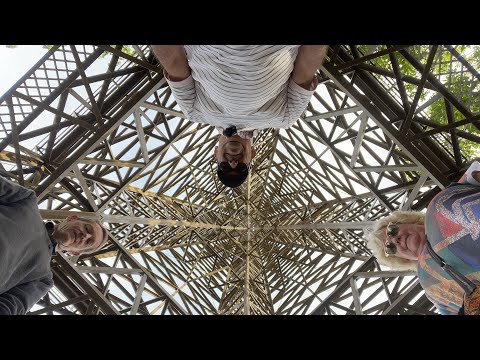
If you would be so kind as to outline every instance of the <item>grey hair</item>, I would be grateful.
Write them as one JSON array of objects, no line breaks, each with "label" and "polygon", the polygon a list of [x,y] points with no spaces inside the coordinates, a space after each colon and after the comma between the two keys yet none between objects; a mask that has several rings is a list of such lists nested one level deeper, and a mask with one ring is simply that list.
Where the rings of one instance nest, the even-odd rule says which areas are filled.
[{"label": "grey hair", "polygon": [[103,238],[100,244],[96,247],[92,249],[83,251],[80,251],[81,254],[89,254],[97,251],[103,247],[106,243],[108,240],[108,234],[107,230],[103,224],[98,220],[90,218],[82,217],[77,217],[76,221],[77,220],[85,221],[91,223],[95,223],[99,225],[101,227],[103,235]]},{"label": "grey hair", "polygon": [[419,224],[424,225],[425,215],[424,213],[416,211],[404,211],[398,210],[393,212],[388,216],[377,221],[372,227],[368,227],[364,229],[364,233],[367,240],[367,246],[372,252],[380,264],[388,266],[393,270],[417,270],[417,261],[405,259],[394,256],[386,257],[384,250],[384,245],[386,234],[386,228],[390,222],[397,224]]}]

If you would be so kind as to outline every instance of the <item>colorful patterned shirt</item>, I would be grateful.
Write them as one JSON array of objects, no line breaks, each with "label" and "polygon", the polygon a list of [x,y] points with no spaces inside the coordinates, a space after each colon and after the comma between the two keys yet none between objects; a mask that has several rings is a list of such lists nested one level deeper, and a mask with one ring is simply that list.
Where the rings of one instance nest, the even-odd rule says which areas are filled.
[{"label": "colorful patterned shirt", "polygon": [[[480,184],[467,175],[471,173],[472,168],[480,165],[476,162],[470,167],[462,178],[456,183],[451,184],[431,201],[426,211],[425,226],[427,238],[436,253],[448,264],[464,275],[475,283],[480,283]],[[453,315],[457,314],[463,303],[464,290],[429,256],[426,246],[418,258],[418,277],[427,297],[435,304],[441,314],[446,315]]]}]

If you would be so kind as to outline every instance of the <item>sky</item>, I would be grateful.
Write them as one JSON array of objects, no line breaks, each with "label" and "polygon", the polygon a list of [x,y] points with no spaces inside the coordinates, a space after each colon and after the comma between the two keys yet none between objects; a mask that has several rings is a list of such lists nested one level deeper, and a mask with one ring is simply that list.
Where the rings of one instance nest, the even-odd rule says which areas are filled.
[{"label": "sky", "polygon": [[[42,47],[42,45],[20,45],[14,49],[7,48],[6,45],[0,45],[0,97],[2,96],[44,55],[48,50]],[[149,306],[153,308],[158,304],[153,304]],[[329,294],[322,293],[322,298]],[[311,100],[314,102],[317,100],[313,99]],[[277,307],[281,304],[278,303],[276,307]],[[180,286],[184,284],[176,284]],[[118,296],[123,297],[123,294]],[[178,301],[178,295],[176,297]],[[36,309],[35,307],[32,311]]]},{"label": "sky", "polygon": [[31,68],[48,50],[42,47],[42,45],[19,45],[16,49],[7,48],[6,45],[0,45],[0,96],[4,95],[27,71],[31,69]]},{"label": "sky", "polygon": [[[15,49],[7,48],[6,45],[0,45],[0,96],[4,94],[36,63],[48,50],[41,45],[18,45]],[[88,69],[92,74],[105,72],[107,64],[107,59],[99,59]],[[37,128],[52,123],[51,114],[43,114],[45,119],[40,118],[29,126],[29,132]],[[323,152],[317,156],[330,163],[334,163],[333,155],[329,151]],[[310,165],[316,170],[320,170],[316,159],[309,159]],[[312,97],[312,105],[316,108],[322,108],[317,99]],[[66,112],[71,114],[74,109],[67,106]],[[327,121],[324,126],[328,131],[331,126]],[[25,141],[22,145],[27,147],[33,150],[33,145],[28,147]],[[383,188],[390,184],[383,184],[387,181],[384,179],[382,184]],[[39,143],[40,139],[31,139],[36,141],[34,145]],[[333,196],[327,195],[327,200],[333,199]],[[318,143],[318,148],[324,148],[324,146]],[[77,87],[76,91],[82,91],[81,87]],[[325,94],[324,98],[328,99],[329,95]],[[284,149],[280,149],[284,153],[288,152]],[[283,147],[279,143],[276,147]],[[351,113],[344,116],[353,116]],[[319,91],[325,91],[321,87]],[[358,190],[360,192],[365,192],[363,188],[362,191]],[[359,126],[357,123],[354,128]],[[143,177],[140,182],[144,181]],[[141,184],[136,185],[141,187]],[[176,189],[171,189],[172,192]]]}]

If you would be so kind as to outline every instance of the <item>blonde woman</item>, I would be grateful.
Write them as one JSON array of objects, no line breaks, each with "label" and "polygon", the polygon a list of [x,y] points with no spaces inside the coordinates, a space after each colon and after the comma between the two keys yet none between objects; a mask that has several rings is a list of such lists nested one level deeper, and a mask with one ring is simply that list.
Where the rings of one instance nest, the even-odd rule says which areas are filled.
[{"label": "blonde woman", "polygon": [[376,222],[372,228],[366,229],[367,245],[371,250],[380,264],[385,265],[395,270],[416,270],[421,285],[425,291],[426,296],[435,304],[441,314],[458,314],[463,305],[465,292],[462,288],[429,254],[427,247],[427,240],[431,245],[434,251],[450,266],[462,274],[475,285],[480,283],[480,171],[480,164],[475,161],[458,183],[453,183],[438,194],[430,203],[425,213],[410,211],[395,211],[390,215]]}]

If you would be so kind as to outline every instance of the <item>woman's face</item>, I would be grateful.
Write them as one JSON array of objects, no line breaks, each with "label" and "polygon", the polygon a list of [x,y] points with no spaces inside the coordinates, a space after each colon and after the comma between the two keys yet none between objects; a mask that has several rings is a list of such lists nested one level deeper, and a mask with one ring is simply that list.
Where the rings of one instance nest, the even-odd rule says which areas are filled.
[{"label": "woman's face", "polygon": [[394,256],[410,260],[418,260],[418,255],[423,249],[426,243],[425,226],[418,224],[390,224],[386,231],[385,237],[385,241],[388,240],[397,247]]}]

